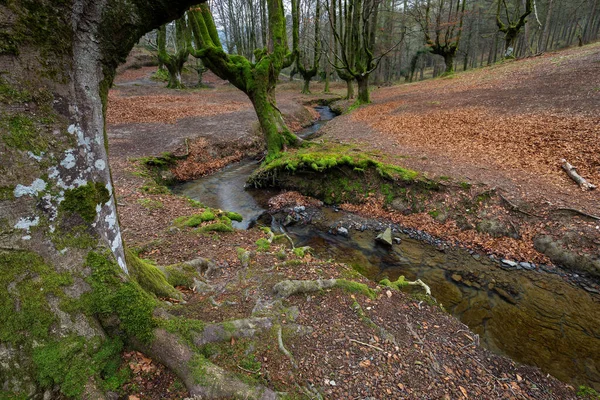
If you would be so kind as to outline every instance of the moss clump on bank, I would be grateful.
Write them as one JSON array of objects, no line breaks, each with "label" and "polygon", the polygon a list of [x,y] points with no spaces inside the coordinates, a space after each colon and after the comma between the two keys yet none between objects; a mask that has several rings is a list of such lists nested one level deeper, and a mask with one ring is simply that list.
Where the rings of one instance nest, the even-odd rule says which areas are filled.
[{"label": "moss clump on bank", "polygon": [[[202,213],[189,216],[183,216],[176,218],[173,222],[174,225],[178,227],[185,227],[198,228],[194,231],[201,233],[216,232],[233,232],[232,220],[238,221],[242,221],[242,216],[238,213],[206,208]],[[203,223],[214,221],[212,224],[205,224]]]},{"label": "moss clump on bank", "polygon": [[249,179],[249,183],[257,187],[266,187],[273,186],[299,191],[304,194],[322,199],[326,204],[337,204],[345,202],[358,203],[365,201],[370,195],[381,195],[388,203],[398,196],[406,196],[406,187],[413,187],[419,190],[438,190],[437,183],[422,176],[418,172],[382,162],[350,145],[326,143],[324,144],[310,143],[297,150],[283,153],[263,164]]},{"label": "moss clump on bank", "polygon": [[66,190],[64,197],[65,197],[64,201],[60,203],[59,211],[68,212],[79,215],[86,223],[92,223],[96,217],[96,206],[108,202],[110,198],[110,193],[106,188],[104,183],[98,182],[92,182],[74,189]]},{"label": "moss clump on bank", "polygon": [[393,282],[386,278],[379,282],[380,285],[391,288],[395,290],[401,290],[401,288],[407,286],[408,284],[405,279],[405,277],[401,275],[397,280]]}]

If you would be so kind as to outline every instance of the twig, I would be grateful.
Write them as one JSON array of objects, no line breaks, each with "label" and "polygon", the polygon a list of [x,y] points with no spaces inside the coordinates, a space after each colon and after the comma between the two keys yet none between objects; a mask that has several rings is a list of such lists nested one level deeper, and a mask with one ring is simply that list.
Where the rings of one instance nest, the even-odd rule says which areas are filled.
[{"label": "twig", "polygon": [[516,205],[503,196],[501,193],[498,193],[498,194],[502,200],[504,200],[511,208],[511,210],[519,212],[529,216],[540,218],[542,218],[540,216],[533,214],[532,214],[521,209]]},{"label": "twig", "polygon": [[385,350],[381,348],[367,343],[363,342],[350,338],[349,341],[357,343],[361,345],[362,345],[378,350],[383,352]]},{"label": "twig", "polygon": [[572,208],[558,208],[555,210],[560,211],[570,211],[581,215],[595,220],[600,220],[600,217],[586,213],[580,210]]},{"label": "twig", "polygon": [[260,373],[260,368],[254,371],[250,370],[244,368],[239,365],[237,365],[238,368],[244,371],[249,373],[254,374]]}]

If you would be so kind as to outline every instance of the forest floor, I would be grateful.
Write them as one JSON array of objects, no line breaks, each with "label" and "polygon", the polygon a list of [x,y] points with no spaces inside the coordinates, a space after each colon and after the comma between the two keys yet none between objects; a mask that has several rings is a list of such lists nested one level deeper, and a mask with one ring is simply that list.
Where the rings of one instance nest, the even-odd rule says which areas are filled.
[{"label": "forest floor", "polygon": [[[501,219],[508,215],[521,232],[520,239],[505,240],[437,218],[428,212],[408,215],[384,209],[379,203],[345,208],[387,218],[471,248],[519,260],[551,262],[532,245],[532,237],[541,233],[571,240],[560,244],[574,251],[594,252],[600,243],[599,221],[560,208],[572,208],[591,215],[600,215],[599,192],[583,192],[561,171],[560,158],[565,158],[593,183],[600,183],[600,45],[593,45],[457,74],[453,77],[378,89],[373,92],[373,103],[332,120],[324,129],[323,139],[353,143],[402,157],[402,165],[482,192],[493,188],[504,197],[485,209]],[[208,88],[173,91],[150,79],[154,66],[122,72],[109,95],[108,124],[110,158],[124,238],[128,246],[140,250],[143,257],[165,265],[201,257],[213,260],[220,268],[206,279],[212,288],[207,293],[183,290],[187,303],[173,306],[174,313],[210,323],[249,317],[261,303],[272,299],[272,287],[279,280],[344,278],[359,281],[373,288],[377,286],[342,264],[295,254],[280,243],[262,251],[258,243],[268,235],[257,229],[224,233],[199,234],[190,228],[173,226],[175,218],[197,214],[203,210],[181,197],[154,191],[138,159],[168,152],[189,157],[170,172],[179,179],[194,179],[247,156],[261,155],[262,143],[252,105],[243,93],[209,73],[204,75]],[[283,311],[280,322],[298,328],[284,335],[285,346],[292,352],[297,367],[280,351],[271,331],[256,339],[235,340],[202,350],[210,360],[256,382],[301,398],[312,398],[301,389],[313,387],[327,398],[459,399],[464,398],[525,399],[575,399],[575,390],[538,370],[492,354],[478,345],[477,337],[463,324],[438,308],[401,292],[380,289],[374,299],[360,293],[348,294],[337,288],[319,294],[291,296],[284,305],[295,312],[293,318]],[[123,389],[124,399],[176,399],[188,396],[182,384],[169,372],[141,354],[129,351],[123,355],[126,367],[133,371],[133,378]],[[299,95],[300,82],[284,83],[278,87],[278,105],[294,130],[316,118],[309,104],[332,95]],[[250,251],[251,261],[243,263],[236,252],[239,247]],[[519,209],[511,214],[497,205],[506,200]],[[344,94],[344,85],[333,85],[336,95]],[[299,204],[309,204],[310,200],[291,196]],[[384,339],[382,332],[388,332],[395,340]],[[313,84],[315,94],[323,85]]]}]

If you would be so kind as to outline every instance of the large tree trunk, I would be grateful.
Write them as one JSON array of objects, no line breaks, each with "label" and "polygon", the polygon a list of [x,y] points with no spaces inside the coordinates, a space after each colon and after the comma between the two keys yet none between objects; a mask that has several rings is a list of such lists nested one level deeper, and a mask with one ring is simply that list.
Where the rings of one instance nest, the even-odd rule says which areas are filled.
[{"label": "large tree trunk", "polygon": [[365,75],[364,77],[356,78],[358,89],[358,93],[357,102],[360,104],[366,104],[370,103],[369,84],[369,75]]},{"label": "large tree trunk", "polygon": [[[94,388],[104,361],[94,357],[100,348],[107,349],[107,333],[97,317],[100,310],[104,313],[116,312],[115,307],[134,308],[145,302],[143,293],[127,277],[127,268],[108,162],[104,120],[107,95],[116,68],[142,34],[181,14],[192,1],[183,0],[146,2],[117,0],[76,0],[65,2],[43,0],[0,2],[0,21],[4,36],[13,46],[0,52],[0,67],[4,72],[0,84],[7,95],[0,100],[0,118],[12,128],[1,131],[0,150],[2,160],[0,179],[0,346],[0,378],[2,395],[52,398],[59,397],[52,391],[59,390],[68,396],[99,399],[104,396]],[[122,317],[122,327],[127,335],[140,334]],[[101,271],[111,284],[93,276]],[[116,301],[116,292],[129,298]],[[141,314],[152,310],[138,309]],[[94,299],[108,302],[100,305]]]}]

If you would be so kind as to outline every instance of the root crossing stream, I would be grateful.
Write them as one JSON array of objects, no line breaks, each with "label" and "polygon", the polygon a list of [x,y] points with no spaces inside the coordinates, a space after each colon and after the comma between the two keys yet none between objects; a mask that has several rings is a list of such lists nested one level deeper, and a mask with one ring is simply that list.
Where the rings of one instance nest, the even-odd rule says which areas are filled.
[{"label": "root crossing stream", "polygon": [[[285,229],[298,246],[311,246],[319,257],[347,263],[368,277],[377,281],[385,277],[396,279],[400,274],[411,280],[420,278],[430,286],[434,297],[453,315],[458,318],[480,337],[482,344],[494,352],[511,357],[519,362],[536,366],[566,382],[600,388],[600,297],[587,292],[566,282],[558,275],[523,269],[505,269],[497,262],[484,255],[473,254],[461,249],[448,249],[441,251],[435,246],[413,238],[414,234],[396,226],[394,236],[402,240],[391,248],[381,246],[375,242],[376,230],[388,226],[376,221],[365,219],[327,208],[315,211],[309,224],[292,224]],[[252,161],[244,161],[227,167],[213,175],[178,186],[174,191],[200,201],[208,206],[234,211],[243,215],[245,220],[236,227],[246,230],[265,211],[267,200],[277,192],[261,190],[244,190],[244,183],[257,164]],[[331,227],[348,226],[349,235],[333,235]],[[311,128],[300,137],[310,138],[319,128]],[[288,213],[274,214],[274,221],[284,221]]]}]

